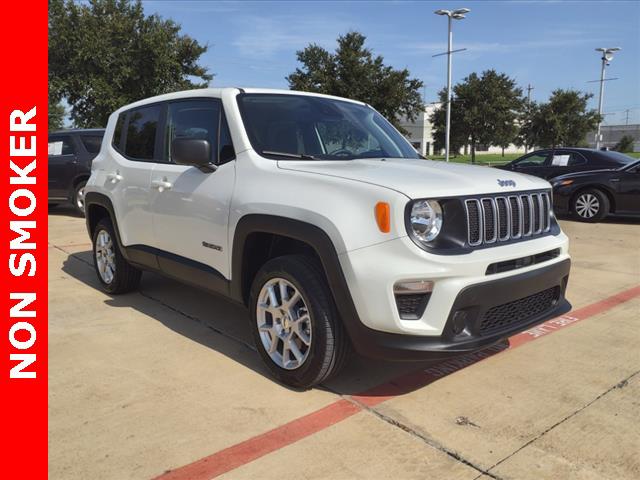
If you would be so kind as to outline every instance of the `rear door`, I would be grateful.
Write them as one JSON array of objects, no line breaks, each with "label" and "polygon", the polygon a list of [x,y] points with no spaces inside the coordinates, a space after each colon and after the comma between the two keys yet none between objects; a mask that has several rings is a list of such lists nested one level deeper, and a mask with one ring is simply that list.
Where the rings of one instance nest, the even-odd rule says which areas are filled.
[{"label": "rear door", "polygon": [[49,136],[48,143],[48,177],[49,199],[54,200],[65,200],[69,198],[70,190],[70,186],[76,173],[78,148],[74,141],[73,136],[69,134],[54,134]]},{"label": "rear door", "polygon": [[150,205],[150,185],[151,175],[155,162],[160,160],[160,131],[162,108],[161,104],[152,104],[133,109],[120,115],[113,140],[113,155],[115,162],[109,165],[110,170],[105,173],[106,182],[104,187],[112,191],[121,238],[125,246],[144,246],[151,245],[153,240],[152,215]]},{"label": "rear door", "polygon": [[542,174],[544,179],[550,179],[557,176],[575,172],[591,170],[595,168],[592,163],[590,164],[585,156],[579,152],[566,150],[556,150],[551,152],[548,164],[543,170]]},{"label": "rear door", "polygon": [[[154,247],[171,254],[173,261],[219,274],[226,278],[230,278],[228,234],[228,218],[235,177],[235,156],[220,99],[211,98],[174,101],[167,104],[164,143],[165,163],[157,163],[154,168],[151,181],[152,188],[151,201],[153,215]],[[208,140],[211,146],[211,162],[218,165],[217,170],[205,172],[193,166],[177,165],[171,161],[172,142],[179,138],[195,138]],[[160,257],[161,266],[165,268]]]}]

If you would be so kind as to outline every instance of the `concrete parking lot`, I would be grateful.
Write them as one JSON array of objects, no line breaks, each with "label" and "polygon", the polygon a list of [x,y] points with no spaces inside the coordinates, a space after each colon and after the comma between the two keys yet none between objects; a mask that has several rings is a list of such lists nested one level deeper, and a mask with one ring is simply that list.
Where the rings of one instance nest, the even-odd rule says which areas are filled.
[{"label": "concrete parking lot", "polygon": [[114,297],[101,293],[92,265],[91,248],[83,220],[61,206],[49,212],[49,432],[49,466],[51,479],[243,479],[390,478],[441,479],[640,478],[640,223],[616,219],[595,226],[562,220],[562,227],[570,237],[573,266],[567,295],[575,311],[535,332],[521,335],[484,353],[442,363],[392,364],[354,357],[341,376],[320,388],[299,392],[275,384],[253,349],[245,309],[153,274],[144,274],[140,292]]}]

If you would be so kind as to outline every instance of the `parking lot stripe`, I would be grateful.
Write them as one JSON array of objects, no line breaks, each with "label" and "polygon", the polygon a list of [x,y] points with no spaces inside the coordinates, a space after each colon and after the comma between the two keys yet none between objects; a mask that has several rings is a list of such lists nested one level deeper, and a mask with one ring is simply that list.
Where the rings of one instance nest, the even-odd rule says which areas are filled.
[{"label": "parking lot stripe", "polygon": [[343,399],[332,403],[325,407],[265,433],[220,451],[186,466],[166,473],[157,478],[165,480],[182,480],[209,479],[213,478],[295,442],[337,423],[357,413],[361,410],[356,404]]},{"label": "parking lot stripe", "polygon": [[361,411],[360,403],[366,407],[373,407],[385,401],[425,386],[437,380],[503,351],[513,349],[578,322],[594,316],[640,296],[640,285],[637,286],[543,323],[538,326],[509,338],[508,344],[505,342],[478,352],[474,352],[440,362],[428,368],[402,376],[363,392],[334,402],[323,408],[256,436],[177,469],[166,472],[156,478],[164,480],[206,480],[214,478],[327,428],[348,418]]}]

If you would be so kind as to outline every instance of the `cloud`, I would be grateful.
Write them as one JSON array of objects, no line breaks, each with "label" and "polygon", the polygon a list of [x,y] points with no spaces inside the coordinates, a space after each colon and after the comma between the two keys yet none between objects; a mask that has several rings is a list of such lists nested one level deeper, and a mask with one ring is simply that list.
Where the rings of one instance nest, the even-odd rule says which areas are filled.
[{"label": "cloud", "polygon": [[261,58],[272,57],[283,51],[289,51],[294,52],[305,47],[310,43],[315,43],[329,49],[333,50],[337,36],[349,30],[348,23],[333,18],[315,17],[311,19],[307,19],[292,15],[291,16],[269,17],[250,16],[242,18],[243,29],[238,29],[241,33],[231,41],[232,45],[238,49],[240,54],[247,57]]}]

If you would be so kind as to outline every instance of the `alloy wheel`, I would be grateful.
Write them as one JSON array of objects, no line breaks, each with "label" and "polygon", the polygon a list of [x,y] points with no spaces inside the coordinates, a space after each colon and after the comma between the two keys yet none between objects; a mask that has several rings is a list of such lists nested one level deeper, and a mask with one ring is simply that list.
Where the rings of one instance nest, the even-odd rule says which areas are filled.
[{"label": "alloy wheel", "polygon": [[84,213],[85,209],[85,187],[83,186],[77,190],[75,200],[76,206],[80,211]]},{"label": "alloy wheel", "polygon": [[305,301],[298,289],[290,282],[282,278],[272,278],[264,284],[258,296],[256,314],[257,327],[263,347],[273,362],[283,369],[292,370],[301,367],[309,356],[312,338],[311,318]]},{"label": "alloy wheel", "polygon": [[100,277],[106,284],[110,284],[114,278],[116,269],[115,260],[115,254],[113,242],[109,233],[105,230],[101,230],[98,234],[96,239],[95,258],[97,267]]}]

